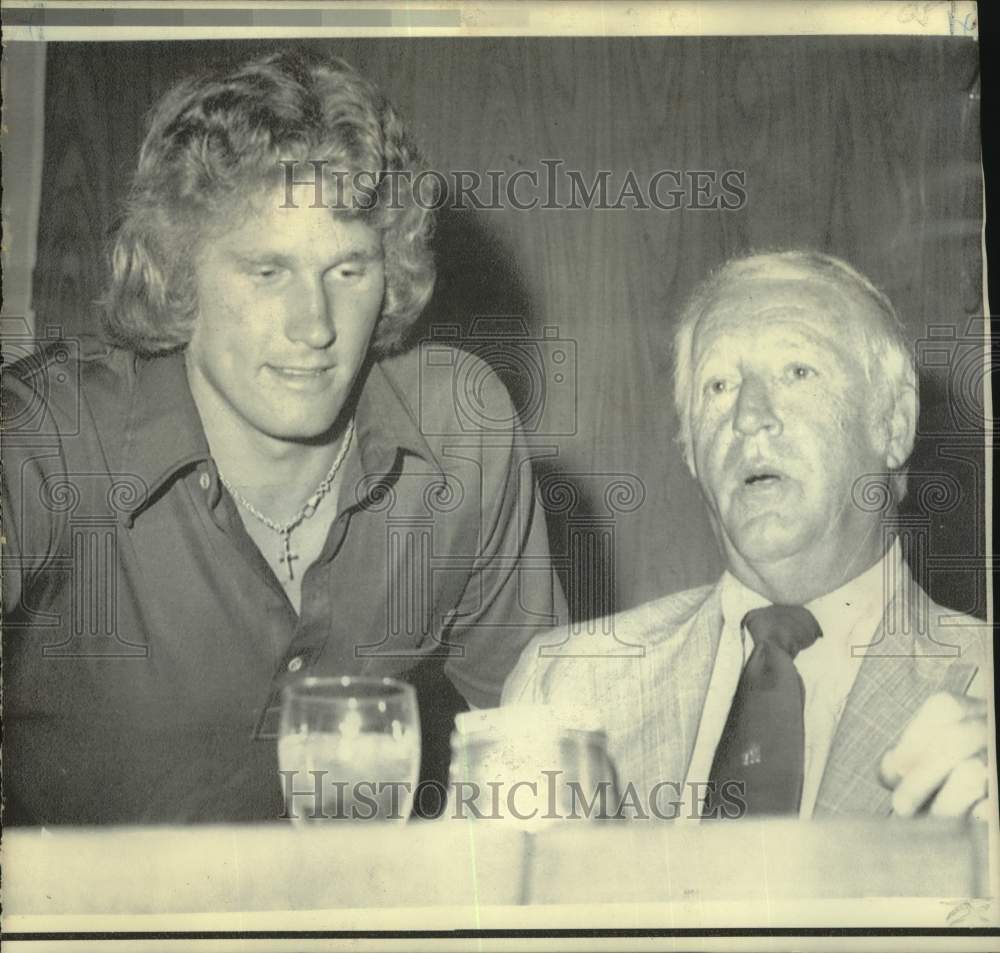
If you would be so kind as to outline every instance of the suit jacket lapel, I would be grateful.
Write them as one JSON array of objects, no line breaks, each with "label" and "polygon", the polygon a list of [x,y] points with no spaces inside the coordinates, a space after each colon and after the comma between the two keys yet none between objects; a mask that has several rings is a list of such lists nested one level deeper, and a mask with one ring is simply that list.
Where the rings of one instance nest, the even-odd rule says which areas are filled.
[{"label": "suit jacket lapel", "polygon": [[863,659],[832,743],[814,811],[816,817],[832,814],[890,814],[892,793],[880,783],[878,773],[881,756],[897,739],[925,700],[936,691],[964,692],[976,671],[977,665],[945,656],[947,637],[936,642],[930,629],[929,598],[913,580],[908,578],[899,586]]},{"label": "suit jacket lapel", "polygon": [[621,783],[631,780],[649,787],[662,780],[684,781],[692,753],[721,633],[721,611],[718,586],[707,593],[701,605],[682,624],[657,618],[649,619],[645,627],[654,641],[646,646],[646,661],[638,668],[638,681],[622,678],[618,686],[607,689],[617,700],[607,717],[612,725],[621,718],[619,732],[613,732]]},{"label": "suit jacket lapel", "polygon": [[[720,588],[717,584],[691,622],[692,628],[687,638],[682,639],[677,653],[669,662],[675,690],[672,694],[672,722],[679,730],[679,739],[659,739],[660,750],[671,754],[671,763],[662,765],[664,778],[686,779],[694,749],[722,633],[722,620]],[[678,679],[677,673],[683,673],[683,678]]]}]

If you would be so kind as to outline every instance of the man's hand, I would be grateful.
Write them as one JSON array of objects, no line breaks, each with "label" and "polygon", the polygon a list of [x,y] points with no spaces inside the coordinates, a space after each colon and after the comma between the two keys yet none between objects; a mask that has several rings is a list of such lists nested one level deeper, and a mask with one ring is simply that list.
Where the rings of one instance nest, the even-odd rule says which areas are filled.
[{"label": "man's hand", "polygon": [[895,747],[887,751],[882,760],[880,770],[883,783],[893,790],[892,809],[897,816],[912,817],[929,803],[932,816],[960,817],[972,810],[976,819],[987,820],[988,791],[987,752],[988,736],[986,704],[985,700],[941,692],[928,698],[906,728]]}]

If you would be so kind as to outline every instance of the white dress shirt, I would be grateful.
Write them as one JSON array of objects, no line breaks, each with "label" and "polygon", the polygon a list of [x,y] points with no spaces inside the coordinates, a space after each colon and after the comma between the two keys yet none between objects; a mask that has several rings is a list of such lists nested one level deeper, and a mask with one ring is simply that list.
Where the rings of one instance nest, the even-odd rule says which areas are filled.
[{"label": "white dress shirt", "polygon": [[[901,574],[907,571],[898,540],[876,564],[837,590],[807,604],[824,634],[811,645],[797,654],[794,663],[804,685],[804,776],[799,818],[811,817],[834,735],[864,656],[865,647],[873,640],[884,613],[885,604]],[[753,648],[753,639],[741,626],[741,619],[752,609],[767,605],[771,602],[726,572],[721,582],[722,632],[687,776],[687,792],[695,782],[702,785],[709,780],[712,763],[743,668]]]}]

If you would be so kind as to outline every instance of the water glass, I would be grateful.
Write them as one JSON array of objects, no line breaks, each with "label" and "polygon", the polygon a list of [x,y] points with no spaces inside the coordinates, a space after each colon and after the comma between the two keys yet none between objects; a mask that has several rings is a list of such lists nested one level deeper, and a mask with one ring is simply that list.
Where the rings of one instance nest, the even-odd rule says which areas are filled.
[{"label": "water glass", "polygon": [[278,758],[287,816],[300,826],[328,820],[354,821],[373,820],[405,822],[410,812],[420,767],[420,725],[414,687],[392,678],[356,676],[326,677],[309,676],[284,687],[278,746]]}]

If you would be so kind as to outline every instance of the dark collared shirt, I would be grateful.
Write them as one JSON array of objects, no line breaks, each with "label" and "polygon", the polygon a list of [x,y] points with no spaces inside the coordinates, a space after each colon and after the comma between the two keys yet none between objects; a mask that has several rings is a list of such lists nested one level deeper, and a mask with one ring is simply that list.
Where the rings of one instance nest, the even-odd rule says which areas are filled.
[{"label": "dark collared shirt", "polygon": [[[282,813],[275,740],[280,689],[291,675],[359,673],[400,676],[417,686],[424,741],[423,777],[444,780],[452,716],[467,705],[496,705],[504,679],[532,634],[566,617],[564,599],[550,565],[544,516],[535,498],[527,449],[516,425],[502,432],[465,432],[444,377],[422,375],[417,350],[372,366],[361,384],[356,412],[357,452],[348,455],[337,512],[320,558],[304,574],[300,615],[246,532],[235,505],[221,484],[189,389],[180,353],[147,360],[103,346],[80,358],[55,351],[4,371],[4,784],[8,823],[111,823],[262,819]],[[493,391],[497,406],[482,409],[489,420],[515,419],[506,394]]]}]

